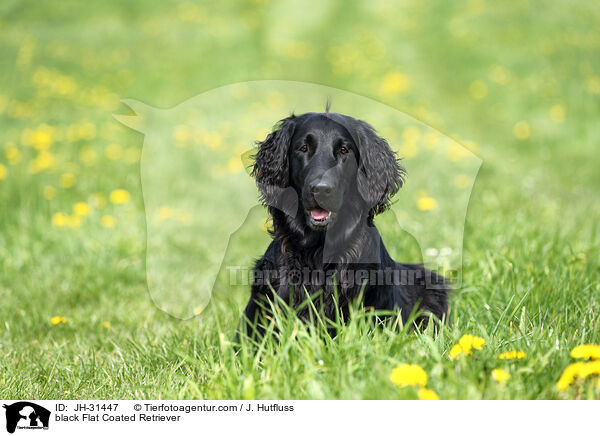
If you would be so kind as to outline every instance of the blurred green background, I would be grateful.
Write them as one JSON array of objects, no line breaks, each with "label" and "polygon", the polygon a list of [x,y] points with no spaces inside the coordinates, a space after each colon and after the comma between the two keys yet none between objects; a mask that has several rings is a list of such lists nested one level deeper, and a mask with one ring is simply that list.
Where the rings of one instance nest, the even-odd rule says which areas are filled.
[{"label": "blurred green background", "polygon": [[[450,1],[324,1],[316,3],[265,0],[197,3],[168,1],[87,2],[3,0],[0,4],[0,317],[0,395],[4,397],[237,397],[248,386],[247,368],[223,359],[217,348],[234,328],[248,289],[238,288],[223,306],[184,324],[157,310],[148,296],[144,272],[146,229],[139,163],[144,136],[117,122],[111,114],[130,112],[119,100],[129,97],[159,108],[170,108],[198,94],[230,83],[269,79],[311,82],[363,95],[404,112],[464,144],[484,161],[471,198],[465,235],[464,286],[455,295],[456,332],[486,332],[490,346],[539,344],[539,353],[554,351],[542,364],[536,360],[511,390],[482,392],[480,379],[446,381],[442,393],[451,398],[558,396],[553,385],[568,360],[568,352],[574,343],[599,341],[599,278],[597,221],[600,211],[600,126],[600,3],[578,1],[532,2]],[[310,373],[320,390],[290,389],[255,374],[255,397],[401,397],[393,388],[375,390],[354,381],[351,371],[344,384]],[[374,381],[387,380],[389,363],[383,356],[373,368]],[[263,237],[240,236],[245,245],[260,254]],[[406,257],[413,259],[420,253],[413,246]],[[441,354],[451,344],[440,339]]]}]

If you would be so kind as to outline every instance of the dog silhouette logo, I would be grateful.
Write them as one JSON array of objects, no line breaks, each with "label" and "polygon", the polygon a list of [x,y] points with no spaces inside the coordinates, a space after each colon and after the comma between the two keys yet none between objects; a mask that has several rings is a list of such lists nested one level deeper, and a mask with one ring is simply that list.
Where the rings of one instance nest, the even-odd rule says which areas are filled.
[{"label": "dog silhouette logo", "polygon": [[[269,233],[270,219],[263,206],[252,175],[259,144],[274,132],[273,123],[293,113],[322,112],[327,100],[332,102],[336,113],[328,113],[328,117],[343,124],[343,114],[371,123],[388,143],[409,174],[407,182],[389,204],[389,209],[377,217],[390,238],[402,238],[402,242],[417,247],[417,253],[428,268],[452,280],[453,286],[460,287],[463,261],[462,257],[465,220],[473,186],[482,161],[475,153],[477,145],[469,140],[464,144],[409,115],[376,101],[338,89],[302,82],[264,80],[232,84],[207,91],[170,108],[160,109],[133,99],[121,100],[131,111],[127,114],[114,114],[116,120],[144,135],[139,167],[146,223],[146,280],[149,294],[156,306],[174,317],[188,319],[202,313],[219,291],[225,299],[229,286],[245,284],[248,277],[245,268],[271,240]],[[269,205],[289,216],[296,216],[301,202],[297,191],[281,178],[261,180],[261,191],[268,194]],[[340,249],[331,237],[323,255],[334,261]],[[289,154],[281,153],[280,170],[287,176]],[[356,165],[366,162],[364,153]],[[359,144],[366,133],[354,139]]]},{"label": "dog silhouette logo", "polygon": [[48,429],[50,416],[51,412],[45,408],[34,403],[22,401],[23,402],[17,402],[10,405],[2,405],[6,410],[6,428],[9,433],[14,433],[17,428],[22,429]]}]

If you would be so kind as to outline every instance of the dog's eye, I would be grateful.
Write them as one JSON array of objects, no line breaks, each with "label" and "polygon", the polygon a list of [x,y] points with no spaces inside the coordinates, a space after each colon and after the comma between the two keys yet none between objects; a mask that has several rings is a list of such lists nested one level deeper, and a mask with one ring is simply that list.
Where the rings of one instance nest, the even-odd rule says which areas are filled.
[{"label": "dog's eye", "polygon": [[306,152],[308,149],[306,145],[302,145],[299,149],[299,151],[304,152]]},{"label": "dog's eye", "polygon": [[339,151],[340,151],[341,154],[347,154],[349,150],[346,147],[342,146]]}]

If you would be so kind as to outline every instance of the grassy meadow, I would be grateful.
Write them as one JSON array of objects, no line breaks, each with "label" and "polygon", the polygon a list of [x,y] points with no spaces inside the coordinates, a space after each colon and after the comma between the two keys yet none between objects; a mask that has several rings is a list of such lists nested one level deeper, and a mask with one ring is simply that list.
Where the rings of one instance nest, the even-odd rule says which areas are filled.
[{"label": "grassy meadow", "polygon": [[[600,152],[600,3],[558,0],[549,7],[544,2],[438,1],[371,2],[323,1],[310,8],[298,1],[240,0],[225,2],[154,1],[100,2],[5,0],[0,8],[0,397],[38,399],[413,399],[436,396],[442,399],[600,399],[600,369],[596,363],[569,365],[600,354],[593,346],[570,355],[581,344],[600,344]],[[249,286],[230,286],[221,270],[210,301],[187,291],[203,279],[202,264],[220,265],[221,258],[207,258],[204,252],[235,231],[230,243],[221,247],[228,265],[248,265],[266,249],[265,214],[256,201],[257,192],[237,157],[245,152],[279,119],[300,108],[312,109],[329,91],[309,95],[275,83],[276,94],[246,94],[214,109],[195,131],[173,123],[152,125],[159,132],[152,138],[130,119],[136,108],[120,101],[129,98],[166,112],[217,87],[260,80],[307,82],[357,97],[333,99],[333,110],[363,117],[378,127],[405,160],[410,179],[392,211],[376,219],[390,251],[398,261],[422,261],[433,243],[459,228],[444,212],[452,208],[454,195],[469,200],[459,242],[454,247],[463,277],[451,300],[452,323],[438,327],[439,333],[374,328],[360,306],[334,339],[323,334],[323,325],[306,326],[285,309],[274,319],[280,338],[260,343],[256,354],[245,341],[238,351],[231,342],[249,293]],[[446,160],[429,168],[422,157],[435,152],[432,131],[480,159],[483,165],[466,167],[464,156],[440,151]],[[199,170],[183,154],[154,156],[162,166],[142,165],[150,147],[163,141],[176,143],[174,150],[209,150]],[[155,256],[167,242],[180,249],[181,258]],[[187,107],[187,118],[210,113],[199,101]],[[152,294],[154,282],[170,284],[168,296]],[[187,184],[174,182],[178,170],[185,171]],[[219,188],[232,196],[214,200]],[[370,108],[385,108],[378,117]]]}]

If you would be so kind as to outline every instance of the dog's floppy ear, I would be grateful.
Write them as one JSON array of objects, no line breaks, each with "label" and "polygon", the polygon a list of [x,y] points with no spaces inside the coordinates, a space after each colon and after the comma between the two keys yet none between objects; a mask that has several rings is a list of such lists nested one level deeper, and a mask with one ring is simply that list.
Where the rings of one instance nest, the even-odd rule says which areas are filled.
[{"label": "dog's floppy ear", "polygon": [[373,216],[385,211],[389,207],[391,197],[402,187],[406,171],[399,163],[394,153],[385,139],[377,135],[372,126],[364,121],[356,120],[354,135],[358,141],[359,153],[358,190],[371,209]]},{"label": "dog's floppy ear", "polygon": [[296,125],[297,117],[293,115],[280,121],[274,131],[268,135],[264,141],[257,143],[258,149],[255,158],[252,174],[256,179],[256,182],[261,194],[261,199],[266,205],[277,206],[282,201],[281,196],[282,192],[289,186],[289,169],[288,154],[291,141]]}]

